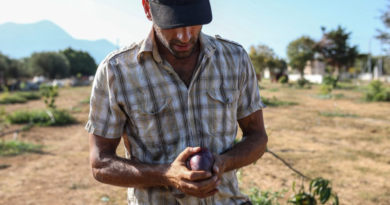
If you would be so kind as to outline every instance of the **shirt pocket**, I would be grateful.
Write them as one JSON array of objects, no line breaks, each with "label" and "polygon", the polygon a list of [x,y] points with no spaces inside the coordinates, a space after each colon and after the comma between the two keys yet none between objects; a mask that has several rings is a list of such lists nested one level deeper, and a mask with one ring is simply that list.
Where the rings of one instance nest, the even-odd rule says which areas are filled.
[{"label": "shirt pocket", "polygon": [[236,123],[237,119],[236,115],[237,111],[237,103],[239,95],[239,90],[230,88],[222,88],[218,89],[211,89],[207,90],[208,98],[208,113],[209,113],[207,122],[209,131],[213,136],[217,136],[226,137],[229,135],[234,135],[236,131]]},{"label": "shirt pocket", "polygon": [[136,157],[147,163],[163,163],[171,158],[169,151],[169,146],[174,139],[174,133],[176,129],[176,124],[172,122],[172,97],[166,97],[161,99],[155,100],[146,101],[136,104],[132,105],[131,116],[136,127],[139,140],[143,143],[146,150],[142,150],[138,149],[138,153],[135,153]]}]

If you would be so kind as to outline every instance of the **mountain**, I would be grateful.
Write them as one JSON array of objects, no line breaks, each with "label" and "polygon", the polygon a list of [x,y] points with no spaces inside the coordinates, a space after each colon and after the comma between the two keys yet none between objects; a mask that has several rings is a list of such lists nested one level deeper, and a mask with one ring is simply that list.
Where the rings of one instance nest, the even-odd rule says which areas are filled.
[{"label": "mountain", "polygon": [[0,52],[13,58],[29,57],[33,52],[52,51],[58,51],[70,47],[77,50],[88,51],[97,63],[99,63],[111,52],[116,49],[116,46],[106,40],[95,40],[97,41],[81,40],[75,39],[57,25],[49,21],[46,20],[31,24],[25,24],[7,23],[0,25]]}]

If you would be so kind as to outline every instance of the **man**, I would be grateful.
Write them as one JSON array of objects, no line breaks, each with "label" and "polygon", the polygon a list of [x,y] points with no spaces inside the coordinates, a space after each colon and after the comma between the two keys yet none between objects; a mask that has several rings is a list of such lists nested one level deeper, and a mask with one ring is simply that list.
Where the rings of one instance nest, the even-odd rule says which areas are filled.
[{"label": "man", "polygon": [[[153,27],[148,37],[139,43],[122,49],[111,54],[101,63],[97,71],[92,90],[90,116],[86,128],[90,135],[90,159],[94,177],[100,182],[128,188],[128,204],[250,204],[249,198],[239,192],[235,170],[252,163],[264,154],[268,138],[264,128],[262,110],[265,106],[261,101],[254,70],[246,52],[239,44],[222,39],[208,36],[201,32],[202,25],[210,23],[212,18],[209,0],[142,0],[146,17],[153,22]],[[205,171],[191,171],[186,166],[186,162],[189,157],[199,151],[201,147],[205,147],[212,151],[214,156],[213,172]],[[126,159],[117,156],[116,151],[122,135],[126,149]],[[237,132],[237,121],[243,132],[243,141],[233,146]],[[169,191],[177,189],[184,194],[181,198]]]}]

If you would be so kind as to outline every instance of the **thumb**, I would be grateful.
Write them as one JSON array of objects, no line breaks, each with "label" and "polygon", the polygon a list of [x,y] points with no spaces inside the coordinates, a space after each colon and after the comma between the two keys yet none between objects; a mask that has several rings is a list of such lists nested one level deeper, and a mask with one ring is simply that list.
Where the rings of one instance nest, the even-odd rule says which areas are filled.
[{"label": "thumb", "polygon": [[200,147],[188,147],[182,152],[181,152],[177,158],[177,160],[184,162],[187,161],[188,158],[192,155],[200,151]]}]

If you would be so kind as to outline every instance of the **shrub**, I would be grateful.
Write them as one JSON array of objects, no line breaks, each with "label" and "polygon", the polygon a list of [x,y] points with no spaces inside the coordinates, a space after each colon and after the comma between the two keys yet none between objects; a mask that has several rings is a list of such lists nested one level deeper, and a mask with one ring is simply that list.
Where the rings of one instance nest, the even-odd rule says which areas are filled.
[{"label": "shrub", "polygon": [[40,89],[41,95],[43,98],[44,103],[45,103],[48,108],[55,108],[56,106],[54,105],[55,101],[55,99],[58,95],[58,87],[56,86],[43,85],[45,84],[41,85],[39,89]]},{"label": "shrub", "polygon": [[6,93],[4,94],[2,94],[0,98],[0,104],[11,104],[22,103],[26,103],[27,101],[27,99],[23,97],[18,95],[14,95]]},{"label": "shrub", "polygon": [[305,204],[309,205],[313,205],[317,204],[317,200],[319,200],[321,204],[325,204],[327,202],[332,198],[333,198],[333,204],[335,205],[339,205],[339,200],[337,194],[333,193],[332,191],[331,182],[328,180],[321,178],[317,178],[310,181],[309,192],[306,192],[304,187],[303,184],[298,192],[295,191],[295,181],[292,188],[295,193],[290,199],[288,202],[292,204],[302,205]]},{"label": "shrub", "polygon": [[265,191],[261,191],[258,189],[255,188],[251,190],[251,194],[249,194],[249,196],[253,205],[278,205],[280,204],[276,201],[279,199],[282,199],[287,191],[287,189],[277,192]]},{"label": "shrub", "polygon": [[300,78],[297,82],[298,86],[300,87],[304,87],[306,85],[310,85],[310,82],[304,78]]},{"label": "shrub", "polygon": [[23,97],[28,100],[37,100],[41,98],[41,94],[38,92],[19,92],[14,94],[22,97]]},{"label": "shrub", "polygon": [[335,89],[337,85],[338,80],[339,79],[331,76],[332,75],[328,75],[324,77],[323,82],[321,86],[321,94],[328,95],[330,95],[332,93],[333,89]]},{"label": "shrub", "polygon": [[390,101],[390,92],[385,89],[387,88],[384,88],[382,82],[375,80],[370,83],[369,86],[368,92],[367,92],[365,97],[367,101],[375,101],[373,102],[382,101]]},{"label": "shrub", "polygon": [[5,92],[0,97],[0,104],[12,104],[21,103],[25,103],[29,100],[33,100],[40,99],[40,94],[36,92],[17,92],[13,93]]},{"label": "shrub", "polygon": [[18,141],[0,141],[0,156],[12,156],[21,154],[29,152],[41,152],[42,146],[40,145],[35,145],[30,143],[26,143]]},{"label": "shrub", "polygon": [[287,76],[283,75],[285,76],[281,76],[278,81],[280,83],[283,85],[288,83],[288,79]]},{"label": "shrub", "polygon": [[278,100],[274,95],[273,98],[269,99],[271,98],[261,97],[261,98],[264,104],[271,107],[284,106],[296,105],[299,104],[295,102],[285,101]]},{"label": "shrub", "polygon": [[51,110],[47,110],[25,111],[17,111],[7,116],[8,121],[12,124],[25,124],[29,123],[40,126],[58,126],[72,124],[76,122],[75,117],[71,116],[69,112],[63,110],[49,109]]}]

